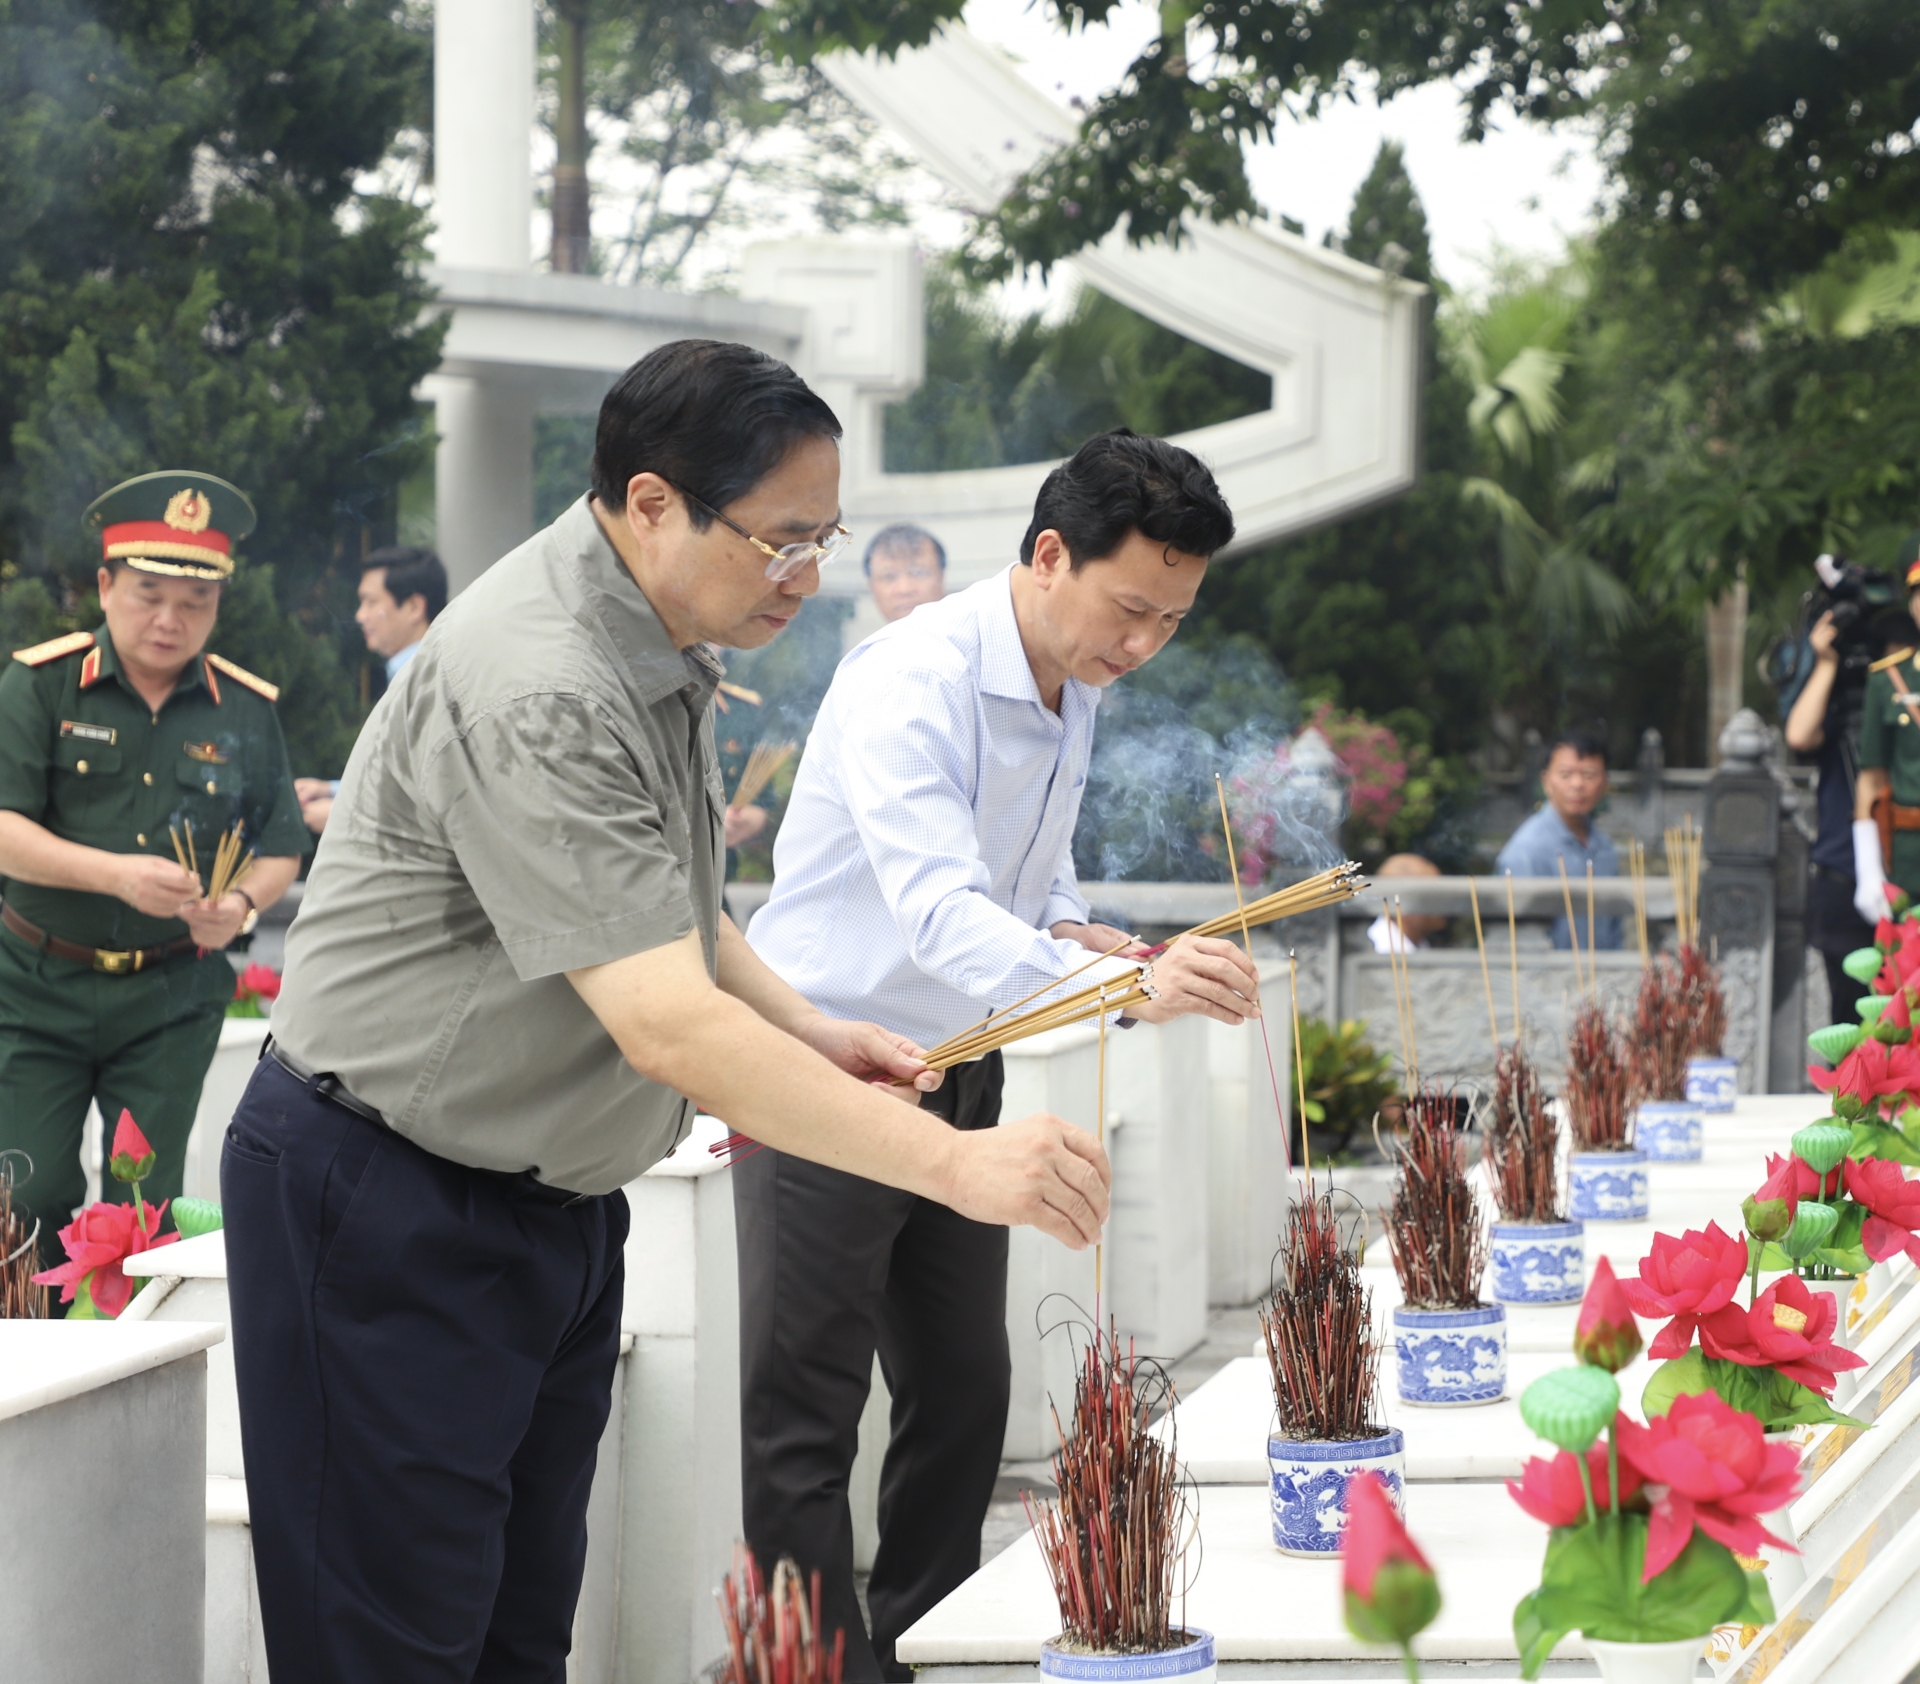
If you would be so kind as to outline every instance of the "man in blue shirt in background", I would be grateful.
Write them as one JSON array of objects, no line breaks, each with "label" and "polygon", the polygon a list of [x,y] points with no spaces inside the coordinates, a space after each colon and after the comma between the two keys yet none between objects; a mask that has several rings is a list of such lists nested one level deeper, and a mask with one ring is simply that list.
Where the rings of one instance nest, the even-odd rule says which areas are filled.
[{"label": "man in blue shirt in background", "polygon": [[[1562,860],[1573,886],[1580,946],[1611,950],[1623,946],[1622,920],[1617,916],[1596,916],[1592,933],[1586,927],[1583,892],[1589,864],[1594,878],[1618,876],[1617,854],[1612,841],[1591,822],[1593,814],[1608,791],[1605,742],[1588,732],[1566,731],[1554,738],[1540,779],[1545,802],[1517,828],[1495,860],[1495,871],[1519,877],[1558,877]],[[1568,950],[1573,942],[1566,916],[1555,919],[1550,934],[1555,949]]]}]

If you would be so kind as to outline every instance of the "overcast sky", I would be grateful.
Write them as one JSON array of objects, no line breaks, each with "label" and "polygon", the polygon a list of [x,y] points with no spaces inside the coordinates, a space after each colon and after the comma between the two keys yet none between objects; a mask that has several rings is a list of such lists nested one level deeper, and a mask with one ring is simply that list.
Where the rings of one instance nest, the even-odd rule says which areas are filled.
[{"label": "overcast sky", "polygon": [[[1437,85],[1402,96],[1385,107],[1347,104],[1311,123],[1290,124],[1249,159],[1254,189],[1268,210],[1303,221],[1316,242],[1328,228],[1344,229],[1353,195],[1384,139],[1399,140],[1428,215],[1438,269],[1456,287],[1473,290],[1495,248],[1541,255],[1557,254],[1566,236],[1588,228],[1602,181],[1590,138],[1569,132],[1547,132],[1508,118],[1506,130],[1477,145],[1460,141],[1459,102],[1452,89]],[[1157,28],[1157,6],[1127,0],[1108,25],[1068,37],[1025,0],[970,0],[965,16],[969,29],[1013,54],[1031,80],[1057,100],[1093,96],[1113,84]]]}]

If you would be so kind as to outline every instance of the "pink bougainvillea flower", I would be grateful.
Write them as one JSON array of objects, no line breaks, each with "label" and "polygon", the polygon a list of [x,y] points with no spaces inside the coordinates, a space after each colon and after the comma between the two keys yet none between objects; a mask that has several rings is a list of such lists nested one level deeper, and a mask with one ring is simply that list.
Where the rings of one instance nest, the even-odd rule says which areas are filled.
[{"label": "pink bougainvillea flower", "polygon": [[[1525,1463],[1520,1481],[1507,1481],[1507,1490],[1519,1506],[1533,1518],[1554,1527],[1577,1524],[1585,1519],[1585,1499],[1574,1454],[1563,1450],[1550,1459],[1535,1457]],[[1585,1452],[1597,1507],[1604,1510],[1611,1506],[1606,1442],[1602,1438]],[[1623,1458],[1620,1464],[1620,1497],[1623,1504],[1633,1499],[1645,1482],[1639,1472]]]},{"label": "pink bougainvillea flower", "polygon": [[1737,1553],[1754,1557],[1765,1544],[1793,1547],[1767,1531],[1759,1518],[1785,1508],[1799,1491],[1799,1450],[1790,1444],[1768,1444],[1757,1418],[1732,1408],[1711,1391],[1677,1397],[1668,1413],[1643,1425],[1622,1415],[1615,1428],[1621,1456],[1645,1480],[1652,1507],[1642,1583],[1650,1582],[1680,1555],[1696,1527]]},{"label": "pink bougainvillea flower", "polygon": [[1602,1255],[1582,1300],[1574,1337],[1574,1352],[1582,1363],[1616,1373],[1630,1363],[1642,1348],[1643,1340],[1623,1288],[1614,1275],[1609,1259]]},{"label": "pink bougainvillea flower", "polygon": [[36,1284],[61,1285],[61,1302],[71,1303],[82,1280],[86,1278],[93,1301],[103,1316],[116,1317],[131,1299],[134,1285],[121,1266],[128,1256],[175,1242],[180,1236],[176,1233],[156,1238],[167,1204],[143,1205],[144,1225],[133,1205],[100,1201],[82,1209],[59,1234],[69,1261],[32,1277]]},{"label": "pink bougainvillea flower", "polygon": [[1728,1236],[1713,1221],[1703,1230],[1687,1230],[1680,1239],[1657,1232],[1649,1255],[1639,1263],[1639,1278],[1619,1282],[1627,1302],[1635,1313],[1646,1318],[1673,1317],[1652,1342],[1648,1355],[1661,1359],[1681,1357],[1690,1348],[1701,1319],[1730,1304],[1748,1269],[1748,1250],[1744,1236]]},{"label": "pink bougainvillea flower", "polygon": [[1868,1256],[1879,1262],[1903,1251],[1920,1264],[1920,1182],[1907,1181],[1898,1162],[1883,1159],[1847,1160],[1843,1165],[1848,1195],[1870,1212],[1862,1226],[1861,1243]]},{"label": "pink bougainvillea flower", "polygon": [[123,1108],[118,1119],[109,1156],[109,1171],[118,1181],[127,1182],[146,1180],[152,1173],[157,1155],[128,1110]]},{"label": "pink bougainvillea flower", "polygon": [[1752,1367],[1768,1367],[1826,1397],[1831,1397],[1837,1373],[1865,1366],[1865,1359],[1833,1343],[1839,1317],[1833,1294],[1810,1290],[1799,1278],[1788,1276],[1776,1281],[1748,1308],[1732,1304],[1704,1320],[1699,1334],[1704,1355]]}]

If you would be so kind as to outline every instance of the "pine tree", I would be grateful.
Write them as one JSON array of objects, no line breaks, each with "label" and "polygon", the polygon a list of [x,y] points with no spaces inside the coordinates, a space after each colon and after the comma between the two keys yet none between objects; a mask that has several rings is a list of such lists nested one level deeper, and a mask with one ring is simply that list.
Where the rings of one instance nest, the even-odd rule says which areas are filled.
[{"label": "pine tree", "polygon": [[1367,176],[1356,192],[1342,249],[1347,256],[1381,267],[1386,246],[1397,245],[1406,255],[1401,261],[1401,273],[1408,279],[1430,284],[1433,278],[1429,233],[1423,205],[1405,167],[1404,150],[1398,141],[1383,141]]},{"label": "pine tree", "polygon": [[[335,766],[350,736],[351,687],[330,643],[362,542],[390,525],[395,487],[431,450],[431,433],[412,392],[438,361],[440,333],[419,268],[424,215],[398,200],[359,190],[415,107],[426,72],[426,39],[386,0],[107,0],[84,8],[67,0],[0,0],[0,557],[23,577],[48,579],[68,618],[82,615],[95,562],[78,520],[91,497],[122,478],[159,467],[198,467],[230,479],[252,495],[261,520],[239,566],[258,583],[233,587],[221,649],[286,684],[281,715],[301,771]],[[298,626],[267,610],[266,586]]]}]

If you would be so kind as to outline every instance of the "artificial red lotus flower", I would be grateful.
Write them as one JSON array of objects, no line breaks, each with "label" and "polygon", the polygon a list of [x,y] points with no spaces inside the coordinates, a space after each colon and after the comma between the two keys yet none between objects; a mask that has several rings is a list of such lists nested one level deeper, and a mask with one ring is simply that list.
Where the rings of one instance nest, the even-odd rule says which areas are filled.
[{"label": "artificial red lotus flower", "polygon": [[251,962],[243,970],[236,983],[236,1000],[251,996],[266,1000],[276,999],[281,987],[281,974],[270,967],[258,962]]},{"label": "artificial red lotus flower", "polygon": [[1920,1073],[1907,1050],[1911,1042],[1898,1047],[1870,1038],[1861,1041],[1831,1071],[1808,1065],[1809,1080],[1822,1092],[1848,1094],[1869,1108],[1877,1110],[1883,1098],[1904,1093],[1920,1083]]},{"label": "artificial red lotus flower", "polygon": [[1833,1343],[1840,1315],[1832,1293],[1811,1291],[1799,1278],[1788,1276],[1773,1283],[1748,1309],[1733,1304],[1704,1320],[1699,1334],[1704,1355],[1752,1367],[1767,1367],[1830,1398],[1837,1373],[1865,1366],[1865,1359]]},{"label": "artificial red lotus flower", "polygon": [[1341,1545],[1345,1610],[1348,1626],[1362,1641],[1407,1645],[1439,1612],[1440,1598],[1434,1571],[1401,1521],[1385,1483],[1372,1471],[1362,1471],[1348,1481],[1345,1499],[1346,1520]]},{"label": "artificial red lotus flower", "polygon": [[1770,1154],[1767,1160],[1767,1178],[1753,1196],[1756,1201],[1780,1200],[1786,1204],[1789,1224],[1801,1198],[1817,1198],[1828,1200],[1839,1193],[1843,1178],[1843,1165],[1838,1165],[1824,1177],[1796,1155]]},{"label": "artificial red lotus flower", "polygon": [[[1507,1490],[1519,1506],[1532,1517],[1554,1528],[1578,1524],[1586,1519],[1585,1498],[1574,1453],[1562,1450],[1551,1459],[1532,1457],[1524,1464],[1521,1481],[1506,1481]],[[1611,1508],[1607,1449],[1604,1438],[1591,1446],[1585,1453],[1597,1509]],[[1639,1472],[1623,1458],[1620,1463],[1620,1498],[1623,1505],[1640,1491],[1644,1481]]]},{"label": "artificial red lotus flower", "polygon": [[1868,1256],[1879,1262],[1903,1251],[1918,1264],[1920,1260],[1920,1182],[1907,1181],[1898,1162],[1883,1159],[1847,1160],[1844,1169],[1848,1195],[1870,1212],[1862,1226],[1861,1243]]},{"label": "artificial red lotus flower", "polygon": [[176,1233],[156,1238],[166,1209],[166,1200],[157,1206],[144,1203],[137,1214],[134,1205],[99,1201],[83,1209],[58,1233],[69,1261],[32,1277],[36,1284],[61,1285],[61,1303],[71,1303],[84,1280],[94,1304],[102,1316],[117,1317],[129,1301],[135,1288],[121,1267],[126,1257],[173,1243],[181,1236]]},{"label": "artificial red lotus flower", "polygon": [[1754,1557],[1765,1544],[1794,1547],[1766,1530],[1760,1518],[1786,1507],[1799,1492],[1799,1450],[1792,1444],[1768,1444],[1760,1423],[1753,1415],[1734,1409],[1711,1392],[1677,1397],[1667,1413],[1643,1425],[1623,1415],[1615,1426],[1620,1455],[1644,1478],[1652,1505],[1642,1583],[1650,1582],[1679,1556],[1697,1527],[1738,1554]]},{"label": "artificial red lotus flower", "polygon": [[1612,1269],[1609,1258],[1602,1255],[1582,1300],[1573,1341],[1575,1353],[1582,1363],[1616,1373],[1630,1363],[1644,1344],[1629,1302]]},{"label": "artificial red lotus flower", "polygon": [[1639,1278],[1618,1283],[1632,1311],[1649,1319],[1666,1316],[1674,1318],[1654,1338],[1648,1354],[1656,1358],[1680,1358],[1690,1347],[1701,1319],[1730,1304],[1748,1269],[1748,1250],[1744,1237],[1729,1236],[1710,1220],[1705,1230],[1689,1230],[1679,1239],[1658,1232],[1653,1239],[1651,1253],[1639,1263]]},{"label": "artificial red lotus flower", "polygon": [[110,1151],[109,1168],[114,1178],[123,1182],[140,1182],[152,1174],[157,1155],[128,1110],[123,1108],[118,1119]]}]

